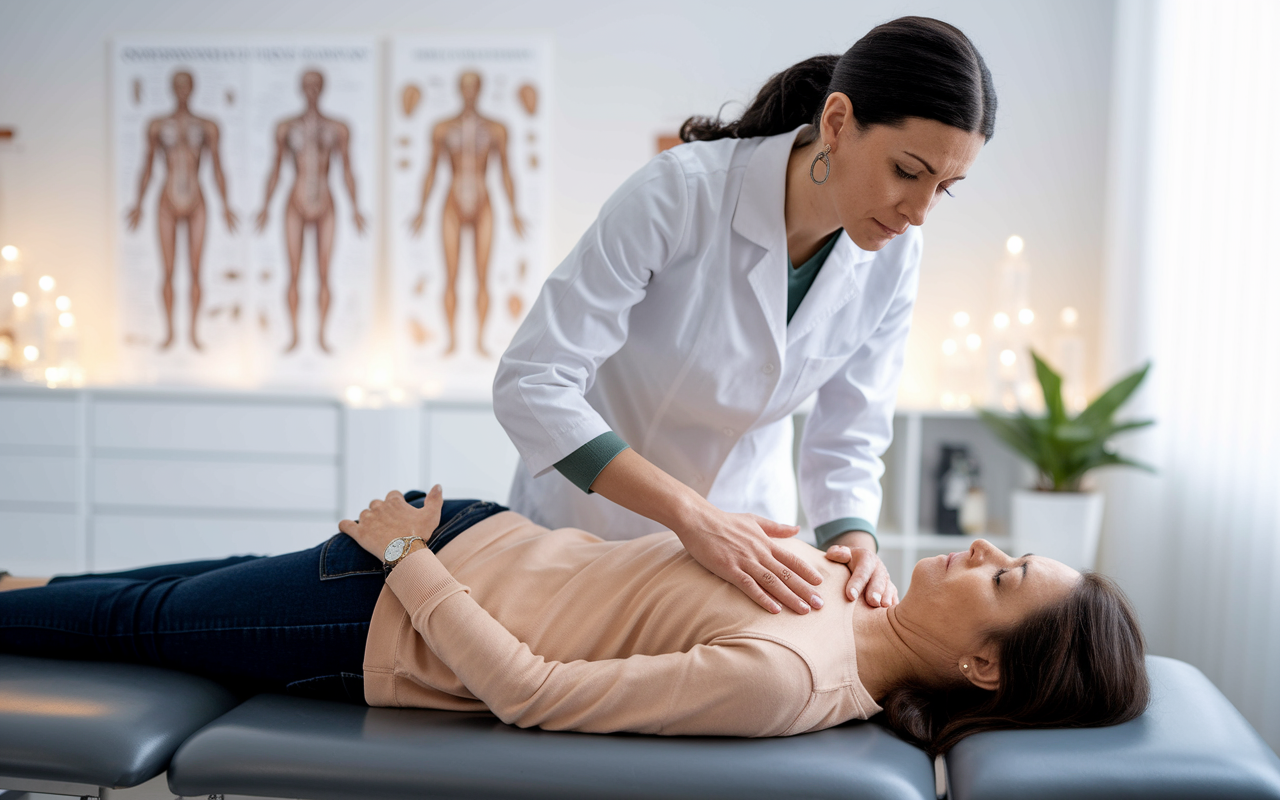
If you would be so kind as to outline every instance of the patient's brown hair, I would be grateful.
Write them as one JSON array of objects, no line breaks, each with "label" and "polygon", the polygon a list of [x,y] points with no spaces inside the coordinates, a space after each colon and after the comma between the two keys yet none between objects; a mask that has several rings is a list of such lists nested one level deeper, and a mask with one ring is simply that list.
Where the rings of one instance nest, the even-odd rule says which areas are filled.
[{"label": "patient's brown hair", "polygon": [[1000,685],[992,692],[967,684],[942,690],[911,686],[892,689],[882,702],[887,725],[902,738],[927,750],[932,756],[944,753],[968,735],[993,730],[1035,728],[1089,727],[1118,724],[1138,717],[1148,705],[1150,691],[1144,656],[1144,642],[1133,611],[1121,590],[1109,578],[1088,571],[1065,600],[1037,613],[1008,631],[992,634],[1000,653]]}]

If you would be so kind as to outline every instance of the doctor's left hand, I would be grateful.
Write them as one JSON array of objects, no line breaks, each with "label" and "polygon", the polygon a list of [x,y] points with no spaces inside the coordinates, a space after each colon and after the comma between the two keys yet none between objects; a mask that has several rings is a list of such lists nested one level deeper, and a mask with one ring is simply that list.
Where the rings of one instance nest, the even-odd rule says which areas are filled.
[{"label": "doctor's left hand", "polygon": [[848,565],[851,572],[846,588],[846,597],[853,601],[861,594],[868,605],[874,607],[889,607],[898,603],[898,590],[889,577],[887,569],[874,550],[864,546],[860,538],[870,539],[869,533],[851,532],[838,536],[826,551],[826,559]]},{"label": "doctor's left hand", "polygon": [[421,509],[411,506],[399,491],[391,491],[384,500],[373,500],[367,509],[359,514],[359,521],[343,520],[339,523],[339,530],[354,539],[365,550],[380,559],[384,556],[386,548],[393,539],[416,534],[426,540],[439,524],[443,501],[441,486],[437,485],[427,494]]}]

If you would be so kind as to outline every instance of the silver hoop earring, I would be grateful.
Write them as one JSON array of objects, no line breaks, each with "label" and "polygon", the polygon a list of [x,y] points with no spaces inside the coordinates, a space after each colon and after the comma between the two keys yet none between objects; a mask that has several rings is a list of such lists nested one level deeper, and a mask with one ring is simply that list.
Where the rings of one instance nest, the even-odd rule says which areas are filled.
[{"label": "silver hoop earring", "polygon": [[[825,183],[829,178],[831,170],[831,166],[828,154],[831,149],[831,144],[826,144],[823,150],[818,153],[811,164],[810,173],[811,180],[816,184],[820,185]],[[825,166],[824,176],[820,181],[814,174],[816,166],[820,160]]]}]

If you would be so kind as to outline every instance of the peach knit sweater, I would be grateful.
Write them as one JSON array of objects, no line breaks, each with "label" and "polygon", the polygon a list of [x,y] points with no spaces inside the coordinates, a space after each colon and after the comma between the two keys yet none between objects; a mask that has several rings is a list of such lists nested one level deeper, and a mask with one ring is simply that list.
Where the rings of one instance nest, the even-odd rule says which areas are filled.
[{"label": "peach knit sweater", "polygon": [[630,541],[607,542],[577,529],[548,530],[513,512],[503,512],[478,523],[447,545],[438,556],[424,549],[411,554],[392,571],[375,607],[365,653],[365,696],[369,704],[473,711],[488,708],[506,723],[556,730],[705,735],[771,736],[803,733],[869,717],[881,710],[858,680],[852,619],[859,606],[842,597],[848,571],[803,542],[784,541],[825,575],[819,590],[826,607],[803,616],[786,611],[774,616],[695,562],[672,533],[654,534]]}]

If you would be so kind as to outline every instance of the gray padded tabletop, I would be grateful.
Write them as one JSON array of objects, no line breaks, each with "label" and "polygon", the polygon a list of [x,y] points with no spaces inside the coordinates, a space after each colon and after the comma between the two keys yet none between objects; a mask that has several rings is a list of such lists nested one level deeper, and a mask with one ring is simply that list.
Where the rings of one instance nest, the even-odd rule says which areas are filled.
[{"label": "gray padded tabletop", "polygon": [[486,714],[364,707],[271,695],[256,696],[191,737],[175,754],[168,777],[171,791],[185,797],[218,793],[331,800],[354,798],[731,798],[735,800],[750,798],[903,798],[934,800],[933,770],[929,757],[875,725],[855,723],[808,735],[767,740],[560,733],[513,728]]},{"label": "gray padded tabletop", "polygon": [[984,733],[965,739],[946,756],[953,800],[994,800],[1034,797],[1040,800],[1106,798],[1162,799],[1211,798],[1226,800],[1280,800],[1280,760],[1217,688],[1198,669],[1178,660],[1151,656],[1147,660],[1152,689],[1152,703],[1144,716],[1125,724],[1107,728]]},{"label": "gray padded tabletop", "polygon": [[231,693],[216,683],[194,676],[147,666],[112,663],[50,660],[0,655],[0,776],[79,783],[116,788],[131,787],[150,779],[165,770],[173,753],[189,735],[233,707],[237,701]]}]

